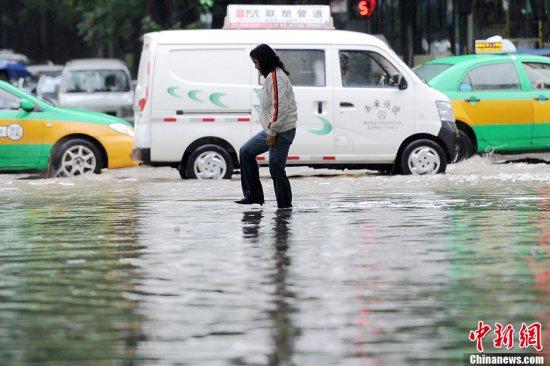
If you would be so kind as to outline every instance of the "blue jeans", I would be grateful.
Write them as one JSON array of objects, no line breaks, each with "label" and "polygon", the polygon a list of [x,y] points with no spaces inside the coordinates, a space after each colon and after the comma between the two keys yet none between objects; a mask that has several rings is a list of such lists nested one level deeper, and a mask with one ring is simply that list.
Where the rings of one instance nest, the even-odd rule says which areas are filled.
[{"label": "blue jeans", "polygon": [[295,128],[288,131],[278,133],[275,139],[275,146],[269,147],[266,143],[267,134],[263,131],[259,132],[251,138],[241,147],[239,156],[240,162],[241,182],[244,198],[257,202],[264,203],[264,195],[262,186],[259,175],[259,167],[255,157],[261,154],[269,151],[269,164],[270,174],[273,181],[278,208],[283,208],[292,207],[292,193],[290,184],[285,170],[289,149],[294,139],[296,132]]}]

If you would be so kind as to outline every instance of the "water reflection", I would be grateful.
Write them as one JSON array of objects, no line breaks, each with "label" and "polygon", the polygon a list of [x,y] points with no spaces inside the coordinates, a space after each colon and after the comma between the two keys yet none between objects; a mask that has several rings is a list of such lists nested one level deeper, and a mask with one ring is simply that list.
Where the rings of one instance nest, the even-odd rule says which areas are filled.
[{"label": "water reflection", "polygon": [[[550,254],[547,233],[550,229],[548,212],[544,208],[548,203],[548,197],[541,193],[541,188],[534,190],[527,185],[517,186],[510,185],[494,191],[490,186],[462,188],[455,190],[454,194],[461,198],[461,203],[451,209],[453,220],[453,233],[451,270],[448,275],[451,280],[444,296],[454,319],[451,323],[455,346],[451,356],[458,359],[464,353],[472,351],[472,343],[464,338],[464,334],[475,328],[477,319],[493,326],[496,321],[504,325],[511,324],[518,334],[521,324],[539,322],[547,327],[550,322],[548,310],[550,299],[547,282],[541,289],[539,277],[544,279],[550,265]],[[486,347],[492,347],[492,337],[484,342]],[[516,337],[515,351],[519,351]]]},{"label": "water reflection", "polygon": [[[182,181],[173,170],[138,169],[123,180],[106,174],[88,179],[18,181],[0,180],[0,365],[120,364],[217,366],[234,365],[461,365],[463,353],[476,349],[467,334],[478,322],[512,324],[542,322],[545,349],[549,347],[550,269],[550,166],[488,167],[467,161],[463,172],[460,164],[451,166],[449,174],[425,177],[343,174],[339,176],[304,174],[292,181],[297,203],[292,211],[275,211],[274,197],[267,196],[266,206],[243,211],[226,198],[240,195],[239,179],[218,182]],[[485,348],[494,352],[489,337]]]},{"label": "water reflection", "polygon": [[275,286],[274,301],[275,306],[274,310],[269,312],[273,324],[272,333],[274,347],[269,357],[269,365],[295,365],[292,361],[294,350],[295,338],[301,334],[294,324],[293,319],[297,309],[293,306],[296,296],[287,285],[287,280],[291,259],[288,253],[289,246],[291,242],[291,231],[292,209],[278,209],[274,217],[273,229],[274,231],[274,256],[275,270],[273,274],[273,281]]},{"label": "water reflection", "polygon": [[[296,310],[293,304],[297,297],[290,289],[288,285],[288,276],[291,259],[288,253],[289,246],[292,242],[291,228],[292,218],[292,209],[278,209],[274,214],[271,233],[263,233],[266,237],[271,236],[273,240],[273,268],[268,280],[273,287],[273,297],[271,301],[273,305],[267,311],[267,315],[271,322],[270,332],[272,349],[267,356],[267,364],[272,366],[287,365],[294,365],[293,358],[295,347],[295,339],[300,333],[299,329],[295,326],[293,320]],[[255,243],[259,241],[261,221],[264,216],[262,210],[251,210],[243,212],[243,238]]]},{"label": "water reflection", "polygon": [[76,189],[68,188],[62,195],[50,193],[47,187],[36,187],[25,192],[16,192],[16,199],[7,198],[0,210],[3,249],[0,255],[0,363],[7,365],[46,364],[51,362],[57,365],[72,364],[92,358],[99,360],[116,360],[126,363],[134,359],[137,343],[145,339],[141,326],[141,317],[137,311],[138,303],[124,296],[134,290],[135,282],[140,276],[139,271],[125,260],[139,256],[140,250],[136,240],[134,189],[124,189],[122,193],[109,189],[95,194],[93,204]]},{"label": "water reflection", "polygon": [[252,210],[250,211],[244,211],[243,213],[242,222],[243,238],[249,240],[254,243],[258,241],[259,231],[261,220],[263,217],[263,210]]}]

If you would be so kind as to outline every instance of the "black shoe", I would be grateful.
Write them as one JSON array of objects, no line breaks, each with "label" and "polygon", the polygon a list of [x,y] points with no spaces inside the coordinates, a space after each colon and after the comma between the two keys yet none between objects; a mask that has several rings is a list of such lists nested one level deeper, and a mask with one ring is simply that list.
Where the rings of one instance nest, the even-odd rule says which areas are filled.
[{"label": "black shoe", "polygon": [[243,199],[236,201],[235,202],[235,203],[240,204],[257,204],[262,205],[264,204],[264,200],[254,200],[246,198],[243,198]]}]

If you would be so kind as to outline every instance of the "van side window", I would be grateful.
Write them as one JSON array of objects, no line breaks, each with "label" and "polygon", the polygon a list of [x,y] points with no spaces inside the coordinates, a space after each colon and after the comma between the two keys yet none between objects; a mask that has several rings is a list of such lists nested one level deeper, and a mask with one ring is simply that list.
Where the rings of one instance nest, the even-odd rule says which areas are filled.
[{"label": "van side window", "polygon": [[383,56],[375,52],[369,51],[347,50],[340,50],[339,55],[340,67],[343,87],[396,87],[393,81],[395,75],[399,75],[399,71]]},{"label": "van side window", "polygon": [[280,49],[276,51],[290,73],[289,77],[293,86],[307,86],[322,87],[326,86],[325,59],[325,52],[322,50],[298,50]]},{"label": "van side window", "polygon": [[498,64],[484,65],[472,69],[464,78],[460,85],[460,91],[467,91],[506,90],[520,90],[519,79],[515,67],[512,63],[502,63]]}]

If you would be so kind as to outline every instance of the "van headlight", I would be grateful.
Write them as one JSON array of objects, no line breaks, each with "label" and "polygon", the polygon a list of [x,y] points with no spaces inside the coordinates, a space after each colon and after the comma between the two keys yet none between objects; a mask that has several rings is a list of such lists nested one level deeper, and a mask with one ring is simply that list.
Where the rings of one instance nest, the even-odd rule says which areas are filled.
[{"label": "van headlight", "polygon": [[131,136],[129,137],[134,137],[134,132],[133,128],[125,124],[121,123],[114,123],[109,125],[112,129],[122,134],[125,134]]},{"label": "van headlight", "polygon": [[455,117],[451,102],[445,101],[436,101],[436,104],[440,118],[440,119],[443,123],[445,121],[454,123],[455,121]]}]

